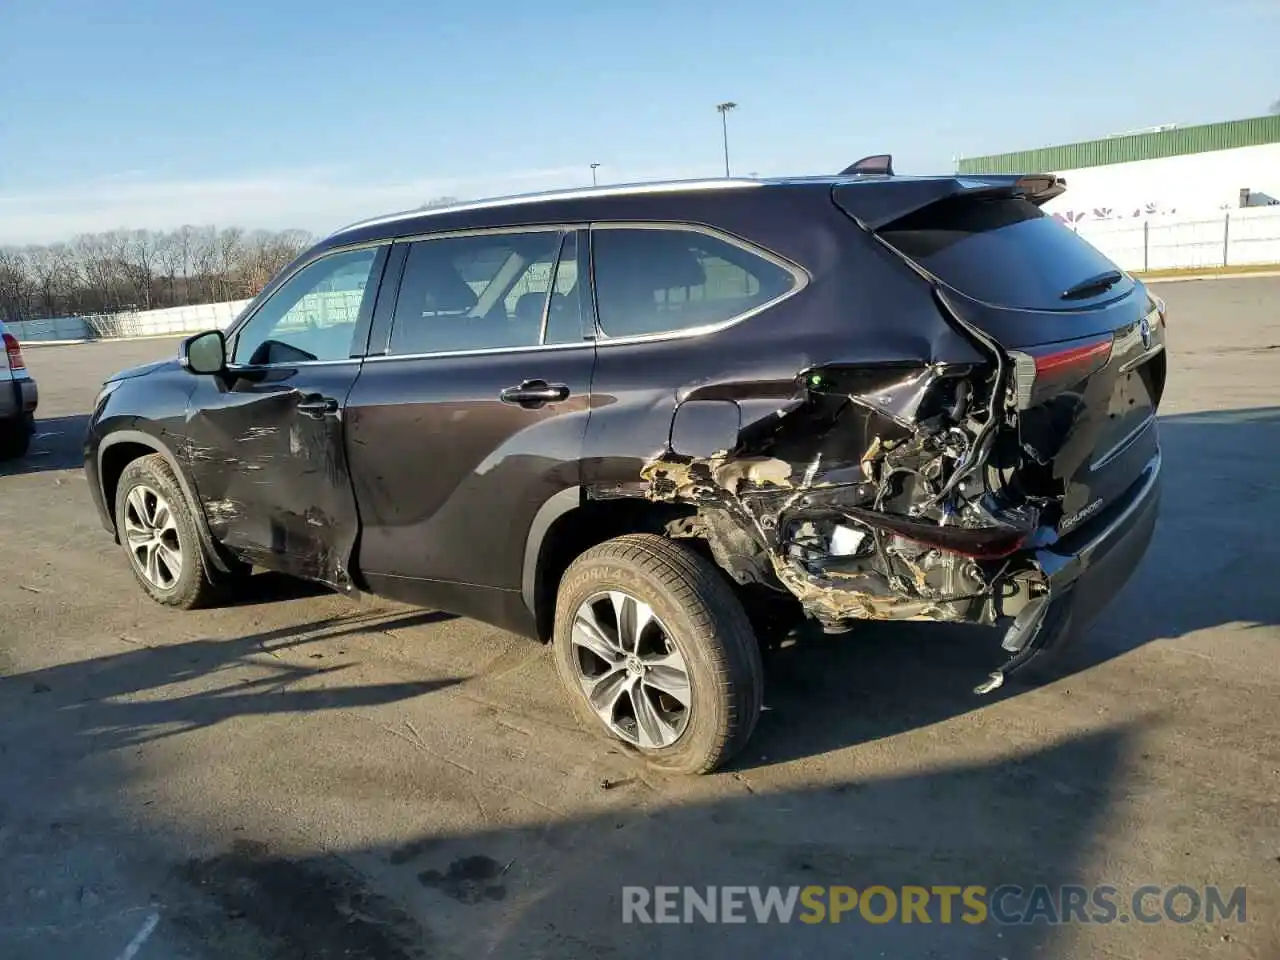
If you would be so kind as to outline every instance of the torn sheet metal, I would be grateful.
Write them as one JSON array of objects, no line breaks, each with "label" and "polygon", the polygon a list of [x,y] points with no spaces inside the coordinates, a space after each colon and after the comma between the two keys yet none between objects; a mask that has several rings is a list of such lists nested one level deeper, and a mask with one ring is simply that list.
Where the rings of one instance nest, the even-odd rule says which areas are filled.
[{"label": "torn sheet metal", "polygon": [[697,505],[702,531],[720,565],[739,583],[762,583],[794,594],[809,615],[832,629],[858,619],[960,621],[989,624],[1017,612],[1040,587],[1043,579],[1026,558],[1011,559],[1035,528],[1039,515],[1033,506],[1002,498],[999,474],[989,470],[994,441],[1003,426],[1002,368],[901,363],[890,366],[816,368],[799,375],[795,400],[709,456],[691,457],[670,449],[642,469],[649,499]]}]

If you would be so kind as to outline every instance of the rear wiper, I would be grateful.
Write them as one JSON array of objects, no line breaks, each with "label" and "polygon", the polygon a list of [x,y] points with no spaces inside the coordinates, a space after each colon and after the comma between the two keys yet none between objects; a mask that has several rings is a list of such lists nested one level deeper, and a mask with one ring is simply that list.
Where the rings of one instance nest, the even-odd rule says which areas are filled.
[{"label": "rear wiper", "polygon": [[1066,290],[1060,297],[1065,300],[1082,299],[1104,292],[1124,278],[1119,270],[1110,270],[1079,282]]}]

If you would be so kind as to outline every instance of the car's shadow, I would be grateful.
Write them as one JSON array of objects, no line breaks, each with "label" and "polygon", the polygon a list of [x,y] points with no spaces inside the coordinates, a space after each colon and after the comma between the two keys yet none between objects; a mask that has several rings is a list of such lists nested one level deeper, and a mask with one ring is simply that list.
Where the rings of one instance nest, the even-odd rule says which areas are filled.
[{"label": "car's shadow", "polygon": [[19,458],[0,462],[0,477],[80,468],[83,464],[83,443],[89,419],[87,413],[69,416],[46,418],[37,418],[34,435],[27,453]]},{"label": "car's shadow", "polygon": [[[1280,449],[1280,407],[1162,416],[1160,426],[1165,458],[1161,518],[1150,549],[1134,576],[1095,624],[1045,664],[1049,677],[1071,675],[1159,639],[1183,637],[1234,622],[1248,627],[1280,624],[1280,593],[1272,585],[1273,572],[1280,567],[1280,487],[1275,482],[1276,451]],[[831,637],[811,631],[767,657],[767,712],[738,765],[746,767],[815,755],[961,715],[1026,689],[1025,682],[1014,681],[987,698],[971,691],[1003,659],[997,631],[975,627],[910,623],[865,623],[848,635]],[[324,588],[275,574],[260,574],[246,581],[231,602],[245,606],[321,594]],[[44,422],[65,451],[68,436],[75,436],[76,457],[83,417]],[[405,625],[429,626],[447,615],[426,611]],[[60,462],[52,453],[46,463]]]},{"label": "car's shadow", "polygon": [[1029,685],[1067,677],[1157,640],[1178,638],[1236,622],[1248,627],[1280,625],[1280,594],[1272,581],[1280,565],[1280,487],[1274,479],[1280,445],[1280,407],[1162,416],[1160,426],[1164,455],[1162,512],[1153,542],[1134,576],[1094,624],[1037,666],[1031,680],[1016,677],[994,694],[977,696],[972,689],[1005,659],[997,630],[961,625],[869,622],[842,636],[825,636],[815,630],[802,630],[796,640],[767,656],[766,709],[757,732],[736,765],[748,767],[815,755],[933,724],[1024,692]]},{"label": "car's shadow", "polygon": [[[341,682],[359,663],[356,658],[330,657],[313,649],[320,643],[364,634],[406,629],[451,618],[436,611],[365,609],[356,607],[345,615],[237,636],[220,636],[178,641],[120,638],[127,650],[0,677],[4,690],[41,697],[55,712],[80,718],[73,737],[91,754],[172,736],[185,730],[214,725],[242,716],[347,709],[413,698],[458,684],[461,678],[403,680],[383,683]],[[235,667],[254,667],[258,676],[233,677]],[[275,587],[284,580],[270,576],[262,578]],[[206,681],[200,688],[185,689],[180,685]]]},{"label": "car's shadow", "polygon": [[273,571],[261,570],[237,580],[221,605],[231,607],[252,606],[322,596],[332,592],[327,586]]}]

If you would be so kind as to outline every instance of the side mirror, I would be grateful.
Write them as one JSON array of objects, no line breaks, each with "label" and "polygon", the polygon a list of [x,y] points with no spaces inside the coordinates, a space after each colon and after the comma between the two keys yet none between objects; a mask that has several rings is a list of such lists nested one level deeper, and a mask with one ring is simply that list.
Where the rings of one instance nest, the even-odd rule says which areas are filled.
[{"label": "side mirror", "polygon": [[222,330],[213,330],[197,334],[184,340],[179,347],[179,359],[182,367],[193,374],[217,374],[222,372],[226,365],[226,341]]}]

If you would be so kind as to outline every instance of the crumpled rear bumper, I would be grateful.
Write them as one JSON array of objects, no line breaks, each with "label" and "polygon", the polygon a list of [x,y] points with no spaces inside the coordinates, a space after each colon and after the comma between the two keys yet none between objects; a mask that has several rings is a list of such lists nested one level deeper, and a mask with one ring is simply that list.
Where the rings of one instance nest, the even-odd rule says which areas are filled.
[{"label": "crumpled rear bumper", "polygon": [[[998,688],[1004,680],[1048,652],[1078,636],[1112,600],[1132,575],[1148,548],[1156,526],[1161,496],[1161,456],[1157,449],[1126,497],[1086,527],[1035,551],[1036,562],[1045,575],[1048,588],[1047,601],[1035,608],[1032,621],[1011,629],[1004,645],[1015,655],[977,689],[981,694]],[[1017,628],[1020,644],[1009,645]]]},{"label": "crumpled rear bumper", "polygon": [[1090,531],[1089,539],[1082,545],[1069,544],[1067,552],[1063,550],[1063,542],[1037,553],[1037,560],[1047,576],[1051,594],[1070,589],[1072,596],[1072,617],[1075,627],[1087,626],[1123,587],[1145,553],[1155,529],[1161,493],[1161,457],[1158,452],[1148,463],[1124,506],[1110,517],[1099,532]]}]

